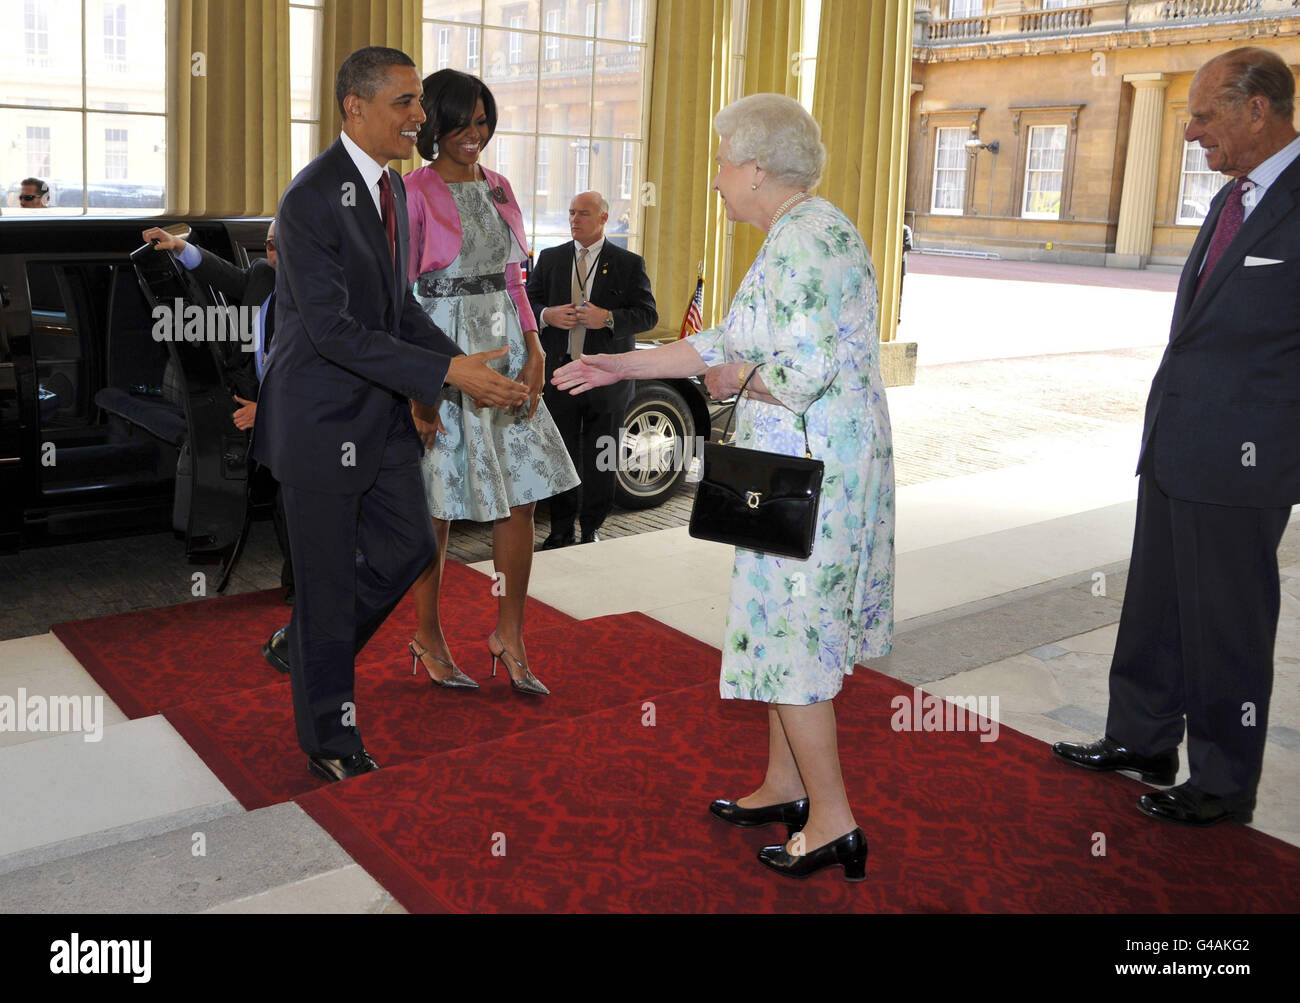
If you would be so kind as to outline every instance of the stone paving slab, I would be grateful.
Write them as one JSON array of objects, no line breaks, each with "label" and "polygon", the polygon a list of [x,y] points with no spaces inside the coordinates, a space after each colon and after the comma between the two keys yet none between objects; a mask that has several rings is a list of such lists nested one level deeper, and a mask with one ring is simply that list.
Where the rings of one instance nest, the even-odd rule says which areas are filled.
[{"label": "stone paving slab", "polygon": [[[295,804],[288,802],[247,813],[240,811],[218,818],[196,821],[168,831],[0,875],[0,912],[25,913],[188,913],[204,911],[283,911],[231,908],[235,903],[296,886],[306,880],[358,867],[336,842]],[[366,874],[369,887],[353,878],[352,896],[358,905],[387,894]],[[340,898],[341,885],[331,885],[335,899],[328,911],[336,911],[346,898]],[[311,900],[297,899],[305,907]]]}]

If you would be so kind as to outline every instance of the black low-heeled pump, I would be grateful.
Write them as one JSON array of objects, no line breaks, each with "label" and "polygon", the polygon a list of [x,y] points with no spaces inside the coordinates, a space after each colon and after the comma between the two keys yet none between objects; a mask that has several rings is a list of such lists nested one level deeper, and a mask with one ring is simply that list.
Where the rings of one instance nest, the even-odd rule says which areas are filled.
[{"label": "black low-heeled pump", "polygon": [[778,823],[786,825],[789,839],[807,824],[809,813],[809,800],[805,797],[794,801],[755,808],[745,808],[733,801],[718,799],[710,804],[709,810],[715,817],[734,825],[746,828]]},{"label": "black low-heeled pump", "polygon": [[854,882],[866,880],[865,870],[868,853],[868,843],[860,827],[816,849],[802,855],[789,854],[784,845],[766,846],[758,852],[758,860],[768,868],[791,877],[805,877],[828,866],[839,865],[843,866],[845,879]]}]

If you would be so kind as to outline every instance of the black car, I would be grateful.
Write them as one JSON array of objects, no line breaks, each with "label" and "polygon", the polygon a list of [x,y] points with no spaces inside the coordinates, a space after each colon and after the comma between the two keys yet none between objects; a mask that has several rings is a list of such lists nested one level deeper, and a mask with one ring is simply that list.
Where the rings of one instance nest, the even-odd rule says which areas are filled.
[{"label": "black car", "polygon": [[[180,298],[188,305],[219,305],[214,292],[202,289],[164,253],[142,246],[141,231],[170,221],[164,218],[116,219],[40,217],[0,219],[0,546],[7,550],[45,538],[170,524],[184,536],[188,553],[217,555],[227,572],[236,557],[249,512],[247,434],[233,427],[229,372],[240,345],[161,338],[154,306]],[[244,267],[263,249],[268,220],[205,220],[192,223],[194,241]],[[177,392],[170,401],[163,393],[164,372],[171,368]]]},{"label": "black car", "polygon": [[[154,306],[180,298],[187,304],[212,305],[217,294],[201,288],[164,253],[142,246],[141,231],[171,222],[168,218],[109,219],[40,217],[0,218],[0,549],[11,551],[26,542],[106,531],[154,530],[169,523],[184,538],[190,556],[217,555],[227,574],[235,559],[252,509],[264,503],[257,489],[250,492],[246,433],[235,430],[228,368],[237,346],[159,339]],[[664,501],[685,477],[700,436],[708,437],[728,407],[711,405],[699,380],[650,380],[637,383],[620,445],[617,503],[626,508],[646,508]],[[245,267],[262,254],[268,219],[192,220],[193,242]],[[179,397],[163,395],[165,371],[179,388]]]}]

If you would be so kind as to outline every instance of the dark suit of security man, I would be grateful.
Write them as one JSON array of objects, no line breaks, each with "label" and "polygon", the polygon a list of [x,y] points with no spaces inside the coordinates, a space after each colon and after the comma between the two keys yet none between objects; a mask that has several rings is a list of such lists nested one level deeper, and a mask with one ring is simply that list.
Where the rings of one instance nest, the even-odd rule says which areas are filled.
[{"label": "dark suit of security man", "polygon": [[1246,48],[1224,53],[1199,69],[1189,91],[1187,141],[1201,143],[1210,167],[1234,179],[1216,195],[1181,275],[1167,348],[1152,384],[1145,415],[1133,552],[1111,670],[1106,737],[1088,745],[1057,743],[1054,753],[1086,769],[1131,771],[1156,784],[1173,784],[1185,723],[1190,780],[1176,787],[1141,796],[1137,807],[1152,817],[1193,825],[1252,820],[1265,746],[1280,598],[1277,550],[1293,505],[1300,502],[1300,140],[1293,125],[1295,79],[1286,64],[1268,49]]},{"label": "dark suit of security man", "polygon": [[[275,242],[275,223],[272,219],[266,234],[266,258],[254,260],[248,268],[243,268],[160,228],[146,229],[142,236],[161,250],[167,251],[202,284],[221,294],[229,304],[254,309],[252,338],[245,351],[243,346],[228,346],[229,379],[239,406],[232,415],[233,423],[241,430],[252,429],[255,419],[259,390],[274,331],[275,289],[277,257]],[[281,585],[287,589],[287,600],[292,602],[294,587],[289,543],[281,493],[276,484],[273,509],[273,524],[282,556]],[[169,358],[163,381],[164,396],[183,407]]]},{"label": "dark suit of security man", "polygon": [[633,383],[621,382],[576,396],[558,390],[549,382],[555,370],[580,354],[610,354],[634,351],[637,334],[653,329],[658,322],[656,305],[642,257],[608,242],[603,234],[609,206],[598,192],[584,192],[573,199],[568,213],[573,241],[542,251],[527,283],[527,293],[540,329],[540,338],[545,354],[545,400],[582,482],[550,500],[550,530],[542,549],[552,549],[576,543],[573,527],[577,516],[583,543],[597,541],[597,532],[613,506],[616,470],[600,459],[618,456],[608,445],[617,443],[619,425],[631,399]]},{"label": "dark suit of security man", "polygon": [[312,771],[326,780],[340,780],[378,768],[362,742],[354,696],[354,658],[435,555],[435,542],[419,469],[421,442],[411,412],[430,424],[444,380],[482,406],[517,407],[525,403],[528,389],[490,370],[484,362],[506,350],[467,356],[431,322],[415,300],[407,275],[408,239],[405,195],[401,177],[386,164],[410,156],[422,121],[420,77],[409,57],[395,49],[368,46],[349,55],[338,71],[335,95],[345,122],[339,139],[298,174],[281,198],[278,214],[275,348],[267,362],[256,418],[253,451],[282,484],[298,596],[290,624],[272,637],[262,651],[270,663],[290,673],[298,738]]}]

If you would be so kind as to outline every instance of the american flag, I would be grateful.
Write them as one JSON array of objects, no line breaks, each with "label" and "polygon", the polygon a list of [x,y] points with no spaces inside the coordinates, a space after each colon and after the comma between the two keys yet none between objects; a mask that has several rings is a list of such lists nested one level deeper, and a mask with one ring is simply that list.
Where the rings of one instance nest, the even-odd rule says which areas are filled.
[{"label": "american flag", "polygon": [[703,275],[703,265],[701,262],[695,291],[686,311],[679,334],[679,340],[699,332],[702,328],[702,313],[704,280]]}]

